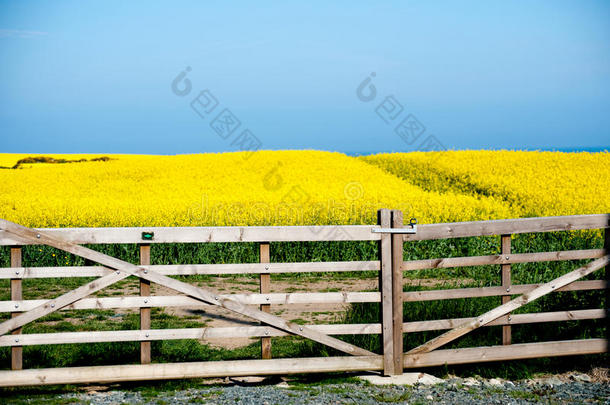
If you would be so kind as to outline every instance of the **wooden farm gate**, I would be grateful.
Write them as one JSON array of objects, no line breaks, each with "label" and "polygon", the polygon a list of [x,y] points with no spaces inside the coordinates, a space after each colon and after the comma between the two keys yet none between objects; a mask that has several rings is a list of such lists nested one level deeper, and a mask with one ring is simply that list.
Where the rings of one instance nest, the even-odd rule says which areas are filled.
[{"label": "wooden farm gate", "polygon": [[[587,215],[419,225],[403,224],[401,211],[379,210],[377,225],[319,226],[135,228],[87,228],[31,229],[0,219],[0,246],[10,246],[11,268],[0,268],[0,279],[10,279],[11,300],[0,302],[0,311],[13,316],[0,324],[0,346],[11,347],[11,370],[0,371],[0,386],[76,383],[320,372],[381,370],[386,375],[400,374],[407,368],[556,356],[603,353],[608,351],[608,339],[591,339],[511,344],[511,325],[518,324],[607,318],[607,309],[590,309],[510,315],[513,310],[555,291],[608,290],[609,215]],[[22,370],[22,346],[121,341],[140,341],[141,364]],[[262,340],[262,359],[226,361],[175,363],[152,363],[150,342],[156,340],[224,338],[257,337]],[[139,308],[141,330],[21,334],[23,326],[55,311],[56,310]],[[150,245],[162,243],[205,243],[210,242],[256,242],[260,244],[260,263],[160,265],[150,265]],[[379,261],[269,263],[269,243],[287,241],[379,241]],[[270,273],[339,272],[345,271],[379,271],[379,291],[357,292],[270,293]],[[302,303],[358,303],[381,302],[380,322],[370,324],[333,324],[299,325],[271,314],[270,305]],[[403,275],[405,271],[480,265],[501,265],[501,285],[495,287],[465,288],[403,292]],[[150,329],[151,308],[176,306],[197,307],[211,305],[220,306],[260,322],[262,326],[210,328]],[[501,236],[501,254],[404,261],[404,242],[493,235]],[[511,253],[511,234],[604,229],[605,249],[597,249],[528,253]],[[503,305],[474,318],[446,319],[428,321],[404,322],[403,302],[500,296]],[[595,259],[583,266],[545,284],[512,285],[511,280],[511,263]],[[167,276],[196,274],[260,274],[260,294],[221,294]],[[331,347],[350,356],[271,359],[271,337],[297,335]],[[24,278],[99,277],[93,281],[52,299],[23,300],[21,283]],[[48,245],[84,258],[99,265],[60,267],[22,267],[22,245]],[[438,350],[444,345],[480,327],[502,324],[502,346],[494,346]],[[140,265],[135,265],[87,248],[82,244],[115,244],[120,243],[140,244]],[[140,279],[140,295],[120,297],[87,297],[131,275]],[[383,351],[377,354],[333,337],[352,334],[382,334]],[[403,354],[404,333],[449,329],[445,333]],[[150,282],[172,289],[182,295],[150,296]],[[605,266],[606,280],[577,280]]]}]

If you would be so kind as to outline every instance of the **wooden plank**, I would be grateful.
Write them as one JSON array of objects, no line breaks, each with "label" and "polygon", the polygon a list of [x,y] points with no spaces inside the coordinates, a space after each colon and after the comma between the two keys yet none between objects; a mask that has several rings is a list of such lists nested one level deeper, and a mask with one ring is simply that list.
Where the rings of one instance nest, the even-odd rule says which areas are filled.
[{"label": "wooden plank", "polygon": [[[0,336],[0,347],[16,346],[67,344],[109,342],[142,341],[192,339],[204,340],[209,339],[279,337],[290,336],[290,334],[271,327],[261,326],[238,326],[232,327],[170,329],[135,330],[104,331],[70,332],[27,334],[19,335],[19,342],[15,342],[14,337],[10,335]],[[562,311],[513,315],[509,325],[521,324],[598,319],[608,318],[608,310],[602,309],[589,309],[585,310]],[[381,324],[369,324],[319,324],[306,326],[325,334],[334,335],[348,335],[381,334]],[[416,321],[403,323],[403,329],[405,333],[451,329],[463,322],[469,321],[476,318],[457,318],[426,321]],[[508,322],[502,317],[485,325],[485,327],[492,326],[504,325]]]},{"label": "wooden plank", "polygon": [[[610,254],[610,228],[606,228],[604,231],[604,250],[607,255]],[[604,296],[606,304],[606,308],[610,307],[610,289],[606,289]],[[606,267],[604,270],[604,275],[606,280],[610,280],[610,265],[606,265]],[[606,320],[606,336],[610,337],[610,316]]]},{"label": "wooden plank", "polygon": [[[277,263],[264,264],[260,263],[212,264],[153,265],[149,266],[140,266],[164,275],[216,275],[239,274],[277,274],[281,273],[338,272],[379,271],[380,267],[379,261],[344,261],[340,262],[311,262]],[[21,278],[19,279],[40,278],[73,277],[99,277],[107,274],[113,270],[100,266],[73,266],[59,267],[34,267],[0,268],[0,279]]]},{"label": "wooden plank", "polygon": [[[399,375],[403,373],[403,331],[402,327],[403,323],[403,279],[402,264],[404,260],[403,251],[403,239],[401,234],[391,234],[392,256],[392,314],[393,344],[393,360],[394,374]],[[391,228],[403,228],[403,216],[401,211],[397,210],[391,210]]]},{"label": "wooden plank", "polygon": [[[13,346],[11,350],[11,370],[21,370],[23,367],[23,349],[19,346]],[[11,301],[20,301],[23,299],[22,292],[22,283],[21,279],[10,279]],[[19,246],[10,247],[10,263],[12,268],[18,268],[22,266],[22,248]],[[11,333],[14,335],[18,335],[22,332],[21,328],[17,328]],[[10,317],[12,318],[16,317],[20,312],[13,312]],[[19,304],[15,304],[15,309],[18,309]],[[15,340],[19,340],[19,338],[14,338]],[[14,273],[18,272],[16,269]]]},{"label": "wooden plank", "polygon": [[[259,305],[268,303],[273,305],[312,304],[364,303],[380,302],[380,292],[333,292],[331,293],[283,293],[259,294],[221,294],[220,297],[238,300],[246,305]],[[151,296],[148,302],[144,303],[144,298],[136,296],[90,298],[84,298],[64,307],[65,310],[91,309],[107,309],[153,307],[178,307],[205,308],[210,305],[199,300],[183,295],[175,296]],[[506,294],[502,286],[494,287],[469,288],[404,292],[403,297],[405,302],[496,296],[500,296]],[[0,301],[0,312],[17,312],[30,310],[49,301],[45,300],[24,300],[22,301]],[[584,281],[578,281],[556,290],[557,292],[570,291],[608,289],[610,284],[604,280],[588,280]],[[526,293],[542,284],[512,285],[511,292],[516,295]],[[19,304],[19,308],[14,307]]]},{"label": "wooden plank", "polygon": [[479,327],[513,311],[559,288],[569,284],[603,267],[608,264],[610,256],[607,255],[602,258],[593,261],[582,267],[568,273],[540,286],[529,292],[477,317],[474,321],[469,321],[409,351],[408,354],[424,353],[429,352],[462,336]]},{"label": "wooden plank", "polygon": [[[372,225],[346,225],[342,226],[299,226],[255,227],[180,227],[116,228],[58,228],[39,229],[68,242],[82,244],[140,243],[142,232],[154,232],[155,236],[151,243],[195,243],[218,242],[259,242],[345,240],[379,240],[381,234],[371,232]],[[472,236],[481,236],[522,233],[588,229],[599,229],[608,227],[608,214],[596,214],[594,215],[583,215],[467,222],[456,223],[424,224],[418,225],[418,232],[414,235],[404,235],[405,240],[414,240],[437,239]],[[14,245],[37,244],[0,230],[0,245]]]},{"label": "wooden plank", "polygon": [[[269,273],[260,273],[260,294],[270,294],[270,289],[271,279]],[[261,340],[261,355],[262,359],[271,359],[271,337],[263,337]],[[270,263],[270,243],[261,243],[259,246],[259,259],[261,263]],[[264,312],[270,313],[271,308],[271,304],[260,304],[260,310]]]},{"label": "wooden plank", "polygon": [[551,252],[542,252],[504,255],[505,254],[494,255],[430,259],[407,261],[403,262],[403,270],[412,270],[435,269],[459,267],[489,265],[503,265],[517,263],[542,262],[553,261],[594,259],[604,257],[604,249],[590,249],[586,250],[559,251]]},{"label": "wooden plank", "polygon": [[[325,225],[323,226],[257,226],[235,227],[166,227],[80,228],[43,228],[37,229],[56,238],[73,244],[101,244],[138,243],[142,242],[142,232],[153,232],[155,237],[149,243],[197,243],[220,242],[271,242],[294,241],[370,240],[380,240],[380,234],[371,232],[373,225]],[[0,230],[0,245],[17,245],[38,244],[34,241],[21,238],[16,235]]]},{"label": "wooden plank", "polygon": [[414,368],[486,362],[529,359],[533,358],[608,353],[608,339],[584,339],[580,340],[516,344],[505,346],[493,346],[470,348],[439,350],[426,353],[406,354],[404,358],[405,368]]},{"label": "wooden plank", "polygon": [[[137,276],[159,284],[211,304],[217,305],[281,329],[321,343],[352,355],[371,355],[371,352],[329,336],[285,320],[276,316],[248,307],[240,302],[227,298],[223,299],[210,290],[194,286],[136,266],[118,259],[87,248],[57,239],[40,231],[37,231],[0,219],[0,228],[25,239],[36,240],[40,242],[94,261],[117,270],[115,274],[103,277],[95,281],[99,283],[107,278],[116,277],[124,277],[123,273]],[[0,335],[41,317],[56,310],[52,308],[39,307],[0,324]],[[65,294],[53,301],[63,303],[62,307],[82,298],[83,287]],[[97,288],[97,284],[88,288]]]},{"label": "wooden plank", "polygon": [[[331,293],[282,293],[260,294],[220,294],[219,297],[223,299],[231,299],[239,301],[246,305],[276,304],[280,305],[305,304],[311,303],[316,304],[345,304],[363,302],[380,302],[380,292],[333,292]],[[212,305],[184,295],[174,295],[172,296],[152,296],[148,298],[137,296],[86,298],[84,298],[64,307],[65,310],[94,309],[137,308],[146,307],[176,307],[205,308]],[[49,301],[42,299],[37,300],[9,301],[0,301],[0,312],[17,312],[30,310]],[[14,307],[19,304],[19,308]]]},{"label": "wooden plank", "polygon": [[509,234],[562,231],[605,228],[609,226],[610,214],[595,214],[593,215],[583,215],[548,217],[528,218],[482,221],[430,224],[418,224],[417,234],[404,234],[405,241],[439,239],[465,237],[486,236]]},{"label": "wooden plank", "polygon": [[[381,265],[380,280],[379,289],[381,293],[381,309],[382,331],[383,362],[384,366],[383,375],[395,375],[396,372],[394,368],[395,360],[393,340],[393,304],[392,295],[393,289],[392,278],[393,274],[392,265],[392,240],[390,234],[385,233],[381,235],[381,239],[379,243],[379,257]],[[390,228],[391,224],[391,211],[387,209],[382,209],[378,211],[378,225],[382,228]]]},{"label": "wooden plank", "polygon": [[[501,264],[501,283],[503,288],[505,288],[507,293],[510,292],[511,286],[511,264]],[[501,253],[504,257],[508,257],[511,253],[511,235],[501,235]],[[511,329],[511,325],[502,326],[502,345],[510,345],[512,340]],[[511,299],[511,294],[501,296],[501,304],[507,304]],[[510,313],[505,316],[508,321],[511,317],[511,315]]]},{"label": "wooden plank", "polygon": [[[134,365],[78,367],[47,369],[9,370],[0,371],[0,386],[18,386],[60,384],[105,383],[124,381],[140,381],[160,379],[203,378],[250,375],[266,375],[333,372],[372,371],[383,370],[383,356],[370,356],[303,358],[297,359],[245,360],[227,361]],[[608,351],[608,339],[584,339],[567,341],[517,344],[509,346],[496,346],[442,350],[412,355],[404,355],[404,368],[414,368],[491,361],[498,361],[561,356],[604,353]]]},{"label": "wooden plank", "polygon": [[107,366],[78,367],[43,369],[33,369],[14,371],[0,371],[0,386],[17,386],[59,384],[101,383],[192,378],[200,378],[260,375],[341,372],[368,371],[380,370],[382,366],[382,357],[377,355],[370,356],[328,357],[289,359],[251,360],[217,361],[177,363],[166,363]]},{"label": "wooden plank", "polygon": [[[512,315],[510,321],[506,317],[502,317],[490,322],[483,326],[494,326],[524,324],[583,320],[608,318],[608,310],[602,309],[590,309],[586,310],[577,310],[520,314]],[[408,322],[403,324],[403,328],[405,333],[450,329],[454,328],[465,322],[473,321],[477,317],[470,317],[468,318],[461,318]]]},{"label": "wooden plank", "polygon": [[[149,330],[151,327],[151,307],[140,307],[140,330]],[[151,341],[142,341],[140,344],[140,360],[141,364],[147,364],[151,363]],[[150,265],[150,244],[140,244],[140,265]],[[150,296],[150,282],[144,279],[140,279],[140,296],[146,297]]]},{"label": "wooden plank", "polygon": [[[501,286],[495,287],[481,287],[467,288],[449,289],[429,290],[405,292],[402,299],[407,302],[469,298],[496,296],[501,296],[506,294],[505,289]],[[608,289],[610,286],[609,282],[605,280],[588,280],[584,281],[577,281],[571,284],[556,290],[557,292],[566,291],[576,291],[589,290]],[[521,285],[512,285],[511,290],[511,294],[516,295],[523,294],[543,284],[523,284]]]}]

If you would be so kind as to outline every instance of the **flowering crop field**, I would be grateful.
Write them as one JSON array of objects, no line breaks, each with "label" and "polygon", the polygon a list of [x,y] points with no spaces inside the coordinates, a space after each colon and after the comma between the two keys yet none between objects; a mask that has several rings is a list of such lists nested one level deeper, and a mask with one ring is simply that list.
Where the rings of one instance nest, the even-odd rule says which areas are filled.
[{"label": "flowering crop field", "polygon": [[[139,155],[52,155],[0,154],[0,217],[29,226],[41,227],[124,226],[264,225],[343,224],[374,223],[377,208],[402,209],[406,217],[416,217],[422,223],[610,212],[610,201],[605,197],[610,181],[610,153],[584,153],[467,151],[398,153],[353,157],[338,153],[314,151],[260,151],[253,153],[244,152],[169,156]],[[45,157],[35,162],[26,161],[13,168],[18,160]]]},{"label": "flowering crop field", "polygon": [[533,152],[517,151],[447,151],[449,152],[379,154],[360,158],[427,190],[441,193],[452,192],[472,196],[484,196],[497,198],[509,205],[513,216],[520,217],[605,213],[610,212],[610,202],[604,197],[610,185],[610,152],[592,153]]}]

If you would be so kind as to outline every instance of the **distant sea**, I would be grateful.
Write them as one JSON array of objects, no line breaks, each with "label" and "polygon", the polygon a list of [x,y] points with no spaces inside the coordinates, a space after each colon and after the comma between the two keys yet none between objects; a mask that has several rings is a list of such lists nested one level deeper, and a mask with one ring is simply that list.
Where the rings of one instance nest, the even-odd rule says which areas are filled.
[{"label": "distant sea", "polygon": [[[509,150],[532,151],[544,151],[567,152],[606,152],[610,151],[610,146],[603,147],[581,147],[559,148],[511,148],[513,149],[505,148],[485,148],[481,150]],[[413,152],[417,150],[401,150],[399,151],[366,151],[346,152],[342,152],[350,156],[359,156],[376,154],[381,153],[408,152]],[[458,148],[454,150],[463,150]]]}]

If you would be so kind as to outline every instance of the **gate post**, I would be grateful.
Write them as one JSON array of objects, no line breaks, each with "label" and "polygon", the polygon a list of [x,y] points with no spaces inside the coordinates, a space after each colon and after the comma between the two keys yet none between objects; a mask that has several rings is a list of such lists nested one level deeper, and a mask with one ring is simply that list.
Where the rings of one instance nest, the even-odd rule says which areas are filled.
[{"label": "gate post", "polygon": [[[147,330],[151,328],[151,307],[140,307],[140,330]],[[151,341],[141,341],[140,346],[140,360],[141,364],[151,364]],[[150,265],[150,249],[152,247],[148,244],[140,244],[140,265]],[[151,286],[150,281],[142,279],[140,279],[140,296],[150,296],[150,290]]]},{"label": "gate post", "polygon": [[[267,242],[262,242],[259,246],[259,263],[270,263],[270,244]],[[271,351],[271,337],[263,337],[261,340],[261,355],[262,359],[271,359],[272,356]],[[271,281],[270,277],[270,273],[260,273],[260,294],[270,294],[270,285]],[[260,304],[260,310],[269,313],[271,312],[271,304]]]},{"label": "gate post", "polygon": [[[380,271],[380,277],[379,288],[381,295],[381,313],[383,360],[383,375],[392,375],[396,374],[395,368],[393,320],[393,301],[392,296],[393,290],[392,273],[392,236],[388,233],[381,233],[379,245]],[[387,209],[380,209],[378,212],[378,225],[382,228],[390,228],[391,224],[391,211]]]},{"label": "gate post", "polygon": [[[395,374],[403,374],[403,269],[403,251],[404,241],[403,234],[395,233],[391,235],[392,243],[392,301],[393,323],[393,334],[394,370]],[[399,210],[392,210],[392,228],[403,228],[403,213]]]},{"label": "gate post", "polygon": [[[23,365],[22,355],[23,351],[22,346],[11,346],[11,370],[21,370]],[[11,300],[15,301],[19,301],[23,299],[22,294],[22,281],[20,277],[16,279],[11,279],[10,282]],[[12,246],[10,249],[10,263],[11,267],[22,267],[22,250],[21,246]],[[21,334],[21,328],[17,328],[11,333],[14,335]],[[18,316],[20,312],[12,312],[11,318]]]},{"label": "gate post", "polygon": [[[501,284],[508,294],[511,289],[511,264],[501,264]],[[504,258],[508,259],[511,252],[511,234],[501,235],[501,254]],[[511,325],[506,325],[502,327],[502,345],[511,345]],[[510,294],[508,295],[503,295],[501,299],[501,303],[504,304],[508,302],[513,298]],[[510,313],[505,318],[508,322],[512,318]]]}]

